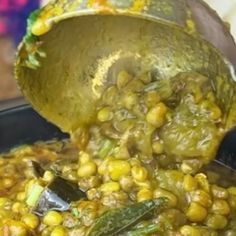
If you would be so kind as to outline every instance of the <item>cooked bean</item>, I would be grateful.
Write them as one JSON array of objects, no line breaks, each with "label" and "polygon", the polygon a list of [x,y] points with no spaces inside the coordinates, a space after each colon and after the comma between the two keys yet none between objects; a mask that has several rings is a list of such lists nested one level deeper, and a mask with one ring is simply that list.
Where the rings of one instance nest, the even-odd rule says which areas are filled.
[{"label": "cooked bean", "polygon": [[83,178],[79,180],[78,184],[83,190],[87,190],[92,188],[96,188],[100,186],[101,184],[101,178],[100,180],[99,176],[90,176],[92,177]]},{"label": "cooked bean", "polygon": [[229,195],[228,202],[230,206],[230,208],[235,209],[236,209],[236,195]]},{"label": "cooked bean", "polygon": [[192,202],[189,207],[186,213],[187,218],[192,222],[200,222],[204,220],[206,218],[207,214],[207,210],[199,204],[194,202]]},{"label": "cooked bean", "polygon": [[152,148],[154,153],[157,154],[162,154],[164,151],[164,146],[162,142],[160,141],[154,141],[152,144]]},{"label": "cooked bean", "polygon": [[97,119],[101,122],[103,122],[111,120],[113,116],[113,114],[110,108],[109,107],[105,107],[103,108],[99,111],[97,115]]},{"label": "cooked bean", "polygon": [[212,185],[211,189],[212,193],[215,198],[226,199],[228,198],[229,194],[227,190],[223,188],[216,185]]},{"label": "cooked bean", "polygon": [[93,188],[91,189],[90,189],[86,192],[88,200],[89,199],[90,200],[99,199],[101,196],[100,191],[98,189],[94,188]]},{"label": "cooked bean", "polygon": [[133,79],[132,75],[131,75],[126,71],[120,71],[117,76],[117,85],[118,89],[122,89],[123,88]]},{"label": "cooked bean", "polygon": [[130,92],[139,93],[143,90],[144,86],[141,80],[135,79],[134,79],[130,81],[125,88],[125,92],[129,92],[128,93]]},{"label": "cooked bean", "polygon": [[214,104],[211,108],[211,112],[210,115],[213,120],[217,120],[221,118],[222,114],[222,112],[220,108]]},{"label": "cooked bean", "polygon": [[103,162],[98,166],[98,172],[100,175],[104,175],[107,174],[107,171],[110,160],[111,161],[115,159],[112,157],[108,157],[106,158],[105,158]]},{"label": "cooked bean", "polygon": [[107,194],[118,191],[120,190],[120,186],[119,183],[115,182],[108,182],[103,184],[102,184],[100,188],[101,191],[105,194]]},{"label": "cooked bean", "polygon": [[128,161],[120,160],[113,160],[108,163],[108,170],[112,180],[117,181],[123,176],[128,175],[130,173],[131,167]]},{"label": "cooked bean", "polygon": [[228,203],[227,202],[227,201],[220,199],[216,199],[213,201],[212,208],[213,209],[211,209],[213,213],[223,215],[228,215],[230,212],[230,208]]},{"label": "cooked bean", "polygon": [[51,29],[52,25],[47,23],[42,19],[39,18],[33,25],[31,30],[34,35],[38,36],[42,35],[46,33]]},{"label": "cooked bean", "polygon": [[110,106],[114,105],[114,101],[115,103],[117,99],[118,90],[116,86],[112,86],[110,87],[104,92],[102,100],[103,100],[104,104],[110,105]]},{"label": "cooked bean", "polygon": [[137,194],[137,202],[141,202],[147,200],[149,200],[153,198],[153,193],[150,189],[144,188],[143,188],[139,190]]},{"label": "cooked bean", "polygon": [[167,112],[167,108],[164,103],[158,103],[155,107],[151,108],[147,114],[146,117],[147,122],[157,128],[159,128],[164,124],[165,120],[165,116]]},{"label": "cooked bean", "polygon": [[147,180],[142,182],[141,182],[134,180],[135,185],[141,188],[146,188],[151,189],[152,187],[152,186],[151,182]]},{"label": "cooked bean", "polygon": [[73,171],[69,172],[65,175],[67,179],[72,181],[76,182],[76,181],[78,177],[78,175],[76,171]]},{"label": "cooked bean", "polygon": [[98,203],[95,201],[90,201],[82,200],[84,201],[80,201],[78,205],[78,210],[81,211],[86,211],[88,210],[97,211],[99,206],[98,207]]},{"label": "cooked bean", "polygon": [[19,192],[17,195],[17,200],[20,201],[24,201],[26,198],[26,193],[24,192]]},{"label": "cooked bean", "polygon": [[24,204],[19,202],[15,202],[12,206],[12,211],[15,213],[19,213],[20,211],[24,206]]},{"label": "cooked bean", "polygon": [[158,188],[155,190],[154,191],[153,196],[155,197],[153,198],[158,198],[163,197],[168,199],[168,206],[173,207],[175,207],[177,204],[178,200],[176,196],[172,193],[164,189]]},{"label": "cooked bean", "polygon": [[62,226],[58,226],[54,228],[50,235],[51,236],[66,236],[67,234],[65,228]]},{"label": "cooked bean", "polygon": [[49,236],[52,230],[52,227],[47,227],[43,229],[42,232],[42,236]]},{"label": "cooked bean", "polygon": [[236,197],[236,187],[231,187],[226,190],[230,193],[228,194],[235,195]]},{"label": "cooked bean", "polygon": [[44,175],[43,176],[43,180],[47,182],[51,182],[53,180],[54,176],[55,175],[51,172],[53,171],[45,171]]},{"label": "cooked bean", "polygon": [[145,102],[148,108],[149,106],[149,108],[153,107],[158,103],[159,103],[161,99],[159,94],[155,91],[151,91],[147,93],[146,93],[144,98],[145,100]]},{"label": "cooked bean", "polygon": [[202,236],[201,231],[196,228],[196,227],[188,225],[185,225],[180,228],[180,232],[182,236]]},{"label": "cooked bean", "polygon": [[212,205],[212,201],[210,195],[206,192],[202,190],[196,190],[192,192],[191,193],[191,201],[195,202],[203,206],[204,207],[208,208],[209,207]]},{"label": "cooked bean", "polygon": [[180,167],[182,172],[185,174],[190,175],[194,173],[195,171],[193,166],[188,164],[189,163],[183,162]]},{"label": "cooked bean", "polygon": [[36,215],[29,213],[25,215],[24,215],[21,220],[31,229],[35,229],[39,224],[39,219]]},{"label": "cooked bean", "polygon": [[25,226],[22,222],[13,220],[12,220],[7,223],[7,224],[9,228],[9,235],[23,236],[27,236],[28,234],[27,230]]},{"label": "cooked bean", "polygon": [[140,166],[141,164],[140,160],[135,158],[131,158],[130,161],[130,163],[132,167],[136,166]]},{"label": "cooked bean", "polygon": [[216,214],[212,214],[208,216],[206,222],[207,226],[213,229],[217,230],[221,230],[226,227],[226,226],[228,222],[227,223],[227,218],[225,216]]},{"label": "cooked bean", "polygon": [[198,184],[204,191],[209,192],[210,190],[209,183],[207,179],[207,176],[205,174],[201,173],[195,175],[195,179],[197,180]]},{"label": "cooked bean", "polygon": [[134,180],[141,182],[145,181],[146,179],[147,181],[148,174],[148,170],[147,172],[146,168],[139,166],[136,166],[132,167],[131,174],[132,172],[132,178],[133,176]]},{"label": "cooked bean", "polygon": [[15,184],[15,180],[11,178],[5,178],[2,180],[2,184],[4,188],[10,188]]},{"label": "cooked bean", "polygon": [[198,185],[196,180],[195,179],[195,178],[188,174],[184,176],[184,180],[183,185],[185,191],[188,192],[192,191],[197,189],[197,185]]},{"label": "cooked bean", "polygon": [[122,177],[121,177],[119,182],[122,189],[127,192],[130,192],[134,184],[134,182],[131,176],[124,176]]},{"label": "cooked bean", "polygon": [[90,161],[91,158],[89,154],[83,151],[80,151],[79,156],[79,163],[82,165]]},{"label": "cooked bean", "polygon": [[133,109],[134,106],[137,105],[138,100],[138,96],[134,93],[130,92],[126,94],[125,94],[123,98],[123,104],[125,108],[129,110]]},{"label": "cooked bean", "polygon": [[101,203],[106,206],[113,208],[117,208],[122,207],[126,205],[129,199],[128,200],[128,195],[122,191],[117,191],[109,194],[104,195],[101,200]]},{"label": "cooked bean", "polygon": [[67,173],[77,169],[78,165],[77,167],[77,164],[65,164],[67,165],[63,165],[62,169],[62,173],[64,174],[68,174]]},{"label": "cooked bean", "polygon": [[49,226],[56,226],[61,224],[63,219],[61,214],[55,211],[49,211],[44,217],[43,219],[43,223]]},{"label": "cooked bean", "polygon": [[77,172],[78,176],[83,178],[84,177],[89,177],[95,175],[97,171],[97,167],[95,162],[91,161],[90,161],[86,163],[85,163],[79,167]]}]

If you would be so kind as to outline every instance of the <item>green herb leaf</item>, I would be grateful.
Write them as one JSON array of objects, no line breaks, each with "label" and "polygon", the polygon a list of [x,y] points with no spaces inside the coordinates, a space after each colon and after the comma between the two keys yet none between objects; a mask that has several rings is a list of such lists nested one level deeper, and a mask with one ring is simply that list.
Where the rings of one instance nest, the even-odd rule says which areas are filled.
[{"label": "green herb leaf", "polygon": [[77,208],[73,208],[72,210],[72,214],[77,218],[80,218],[80,213],[78,209]]},{"label": "green herb leaf", "polygon": [[161,210],[159,209],[164,206],[165,206],[166,200],[165,198],[158,198],[160,199],[153,200],[149,200],[131,205],[127,207],[123,208],[116,209],[108,211],[101,216],[92,226],[87,236],[111,236],[126,230],[131,226],[138,223],[141,220],[147,217],[152,217],[154,213],[155,209]]},{"label": "green herb leaf", "polygon": [[104,141],[100,150],[99,151],[98,155],[102,158],[105,158],[110,152],[113,148],[114,146],[114,142],[108,139]]}]

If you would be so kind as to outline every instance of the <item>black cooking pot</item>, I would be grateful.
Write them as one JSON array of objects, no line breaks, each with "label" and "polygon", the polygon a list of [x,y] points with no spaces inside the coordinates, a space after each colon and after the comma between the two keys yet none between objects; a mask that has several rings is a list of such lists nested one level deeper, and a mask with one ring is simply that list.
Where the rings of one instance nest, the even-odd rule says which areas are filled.
[{"label": "black cooking pot", "polygon": [[67,138],[68,136],[67,134],[63,133],[56,127],[37,114],[23,99],[16,99],[14,100],[0,103],[0,153],[9,151],[12,148],[24,144],[32,144],[37,141],[44,141],[54,139],[54,138],[59,139]]},{"label": "black cooking pot", "polygon": [[[69,138],[68,134],[62,133],[57,127],[52,124],[48,122],[32,109],[33,108],[22,99],[16,99],[14,100],[0,103],[0,153],[9,151],[12,148],[24,144],[32,144],[37,141],[45,141],[53,139],[58,139]],[[218,153],[216,158],[221,161],[230,166],[236,169],[236,128],[234,128],[226,137],[219,148]]]}]

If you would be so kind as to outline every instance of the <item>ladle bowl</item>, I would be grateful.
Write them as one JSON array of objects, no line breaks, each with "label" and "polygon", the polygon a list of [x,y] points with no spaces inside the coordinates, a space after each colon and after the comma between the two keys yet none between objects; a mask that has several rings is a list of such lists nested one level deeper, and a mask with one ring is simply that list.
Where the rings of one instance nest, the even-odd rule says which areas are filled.
[{"label": "ladle bowl", "polygon": [[116,0],[99,1],[55,0],[32,15],[29,21],[28,32],[18,49],[16,64],[16,77],[19,85],[25,97],[42,116],[62,129],[67,132],[72,132],[80,126],[89,124],[94,118],[96,104],[105,89],[114,82],[118,71],[125,69],[135,75],[150,70],[156,79],[167,79],[181,72],[195,71],[207,76],[211,79],[219,104],[225,115],[224,120],[226,129],[230,129],[236,122],[236,95],[234,77],[236,57],[236,47],[228,29],[216,14],[203,1],[187,0]]}]

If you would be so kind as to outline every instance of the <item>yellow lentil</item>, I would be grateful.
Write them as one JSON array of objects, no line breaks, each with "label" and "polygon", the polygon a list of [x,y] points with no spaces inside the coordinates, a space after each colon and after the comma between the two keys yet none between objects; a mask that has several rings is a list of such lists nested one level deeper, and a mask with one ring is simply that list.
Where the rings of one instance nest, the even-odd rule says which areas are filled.
[{"label": "yellow lentil", "polygon": [[120,186],[119,183],[115,182],[109,182],[102,184],[100,188],[101,192],[104,192],[102,193],[107,194],[118,191],[120,190]]},{"label": "yellow lentil", "polygon": [[165,121],[165,117],[167,112],[167,108],[164,103],[158,103],[155,107],[151,108],[147,114],[146,117],[147,122],[151,124],[152,125],[157,128],[161,127],[164,123]]},{"label": "yellow lentil", "polygon": [[150,189],[144,188],[142,188],[142,189],[138,191],[137,196],[137,202],[141,202],[147,200],[149,200],[153,198],[153,193]]},{"label": "yellow lentil", "polygon": [[44,21],[44,20],[39,18],[39,19],[36,20],[36,23],[35,21],[31,29],[32,34],[37,35],[35,36],[40,36],[46,33],[50,30],[52,26]]},{"label": "yellow lentil", "polygon": [[189,207],[186,213],[187,218],[192,222],[200,222],[204,220],[207,216],[207,210],[199,204],[194,202],[192,202]]},{"label": "yellow lentil", "polygon": [[108,163],[108,169],[110,176],[112,180],[117,181],[123,176],[128,175],[130,173],[131,167],[128,161],[120,160],[113,160]]},{"label": "yellow lentil", "polygon": [[188,174],[184,176],[183,186],[185,191],[188,192],[192,191],[197,189],[197,181],[190,175]]},{"label": "yellow lentil", "polygon": [[217,230],[221,230],[225,228],[227,224],[227,218],[225,216],[217,214],[213,214],[209,215],[206,221],[206,225],[211,228]]},{"label": "yellow lentil", "polygon": [[63,219],[62,220],[62,215],[59,213],[55,211],[50,211],[44,216],[43,221],[43,223],[49,226],[56,226],[61,224]]},{"label": "yellow lentil", "polygon": [[202,236],[201,232],[196,227],[188,225],[185,225],[181,227],[180,230],[181,236]]},{"label": "yellow lentil", "polygon": [[22,217],[22,221],[31,229],[35,229],[39,224],[39,219],[36,215],[29,213],[27,214]]},{"label": "yellow lentil", "polygon": [[215,199],[213,202],[212,207],[211,209],[213,213],[223,215],[228,215],[230,212],[230,208],[228,203],[226,203],[228,202],[222,199]]},{"label": "yellow lentil", "polygon": [[135,180],[139,182],[145,182],[143,181],[147,180],[148,174],[148,170],[147,172],[146,168],[139,166],[134,166],[133,168],[132,166],[131,174],[132,172],[132,176],[134,179]]},{"label": "yellow lentil", "polygon": [[89,177],[95,175],[97,171],[97,166],[95,162],[91,161],[87,162],[80,166],[79,167],[77,172],[78,176],[83,178],[85,177]]},{"label": "yellow lentil", "polygon": [[65,228],[62,226],[58,226],[54,228],[50,235],[51,236],[66,236],[67,234]]},{"label": "yellow lentil", "polygon": [[163,197],[168,199],[168,206],[173,207],[175,207],[177,204],[178,200],[176,196],[172,193],[166,190],[161,188],[156,188],[158,189],[155,189],[153,194],[154,198],[158,198]]}]

